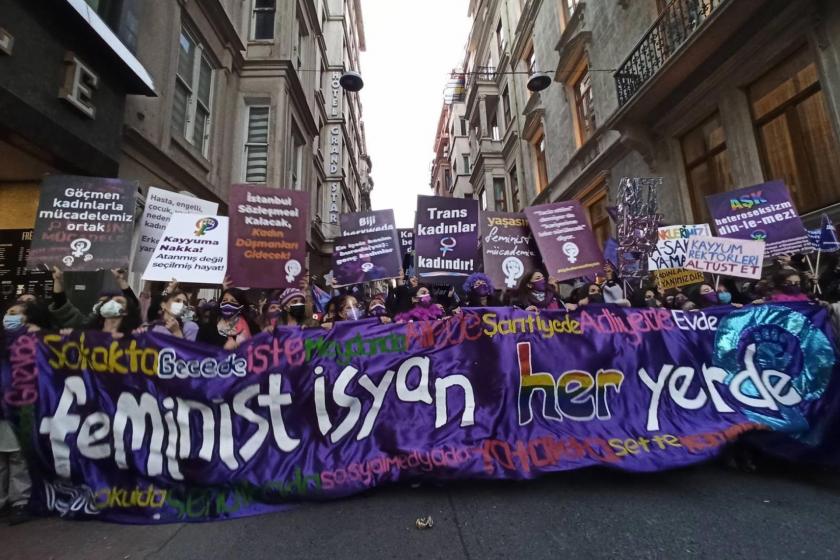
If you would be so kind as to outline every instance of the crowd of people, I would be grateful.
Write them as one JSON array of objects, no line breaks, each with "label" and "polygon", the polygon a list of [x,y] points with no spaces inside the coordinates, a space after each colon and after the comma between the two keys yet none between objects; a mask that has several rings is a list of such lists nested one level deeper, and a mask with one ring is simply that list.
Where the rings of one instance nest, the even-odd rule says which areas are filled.
[{"label": "crowd of people", "polygon": [[[471,307],[513,307],[528,311],[557,310],[571,311],[584,306],[611,306],[663,308],[691,311],[717,306],[739,306],[772,302],[813,302],[840,309],[840,259],[835,254],[826,259],[821,274],[815,276],[803,255],[777,257],[760,280],[750,281],[722,277],[688,287],[663,290],[654,281],[625,283],[610,265],[593,281],[557,282],[543,270],[526,271],[515,290],[499,290],[488,275],[476,271],[459,285],[425,283],[412,274],[398,280],[339,288],[324,286],[327,290],[310,286],[306,280],[299,287],[273,291],[240,289],[226,284],[216,289],[217,297],[203,297],[208,288],[174,280],[168,284],[147,282],[139,296],[131,289],[125,270],[111,270],[117,290],[101,292],[91,309],[80,309],[67,296],[63,271],[56,267],[52,270],[53,286],[49,299],[25,293],[4,305],[0,361],[7,359],[8,345],[21,333],[49,330],[68,335],[77,330],[101,331],[117,338],[149,331],[234,351],[259,332],[270,332],[278,327],[332,329],[337,323],[355,321],[377,321],[381,323],[440,320]],[[10,524],[25,521],[29,491],[29,480],[19,443],[11,428],[14,412],[5,407],[0,418],[0,509],[11,505]]]}]

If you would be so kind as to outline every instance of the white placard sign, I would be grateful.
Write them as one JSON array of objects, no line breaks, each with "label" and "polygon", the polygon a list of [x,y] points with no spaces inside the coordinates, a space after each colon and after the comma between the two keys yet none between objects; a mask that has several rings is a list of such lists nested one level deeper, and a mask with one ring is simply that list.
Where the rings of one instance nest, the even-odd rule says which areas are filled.
[{"label": "white placard sign", "polygon": [[169,191],[155,187],[149,187],[142,217],[138,226],[137,243],[132,270],[138,272],[145,270],[163,233],[166,229],[170,219],[174,213],[197,214],[212,216],[218,213],[218,204],[213,202]]},{"label": "white placard sign", "polygon": [[690,238],[685,267],[687,269],[714,274],[755,279],[761,279],[765,245],[765,241],[758,241],[729,238],[697,236]]},{"label": "white placard sign", "polygon": [[151,258],[143,276],[143,280],[160,281],[169,281],[173,279],[183,282],[199,284],[222,284],[227,269],[228,218],[224,216],[212,216],[176,213],[172,217]]},{"label": "white placard sign", "polygon": [[658,228],[658,239],[656,247],[649,257],[648,270],[678,269],[684,267],[690,238],[697,236],[712,236],[709,224],[697,224],[695,225],[681,225],[665,226]]}]

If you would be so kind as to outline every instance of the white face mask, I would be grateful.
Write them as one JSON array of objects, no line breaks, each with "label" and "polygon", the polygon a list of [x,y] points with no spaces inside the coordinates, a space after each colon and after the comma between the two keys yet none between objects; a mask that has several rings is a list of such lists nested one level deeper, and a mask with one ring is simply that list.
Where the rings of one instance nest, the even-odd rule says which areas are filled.
[{"label": "white face mask", "polygon": [[115,300],[110,300],[102,305],[100,308],[100,315],[104,318],[113,318],[120,317],[123,313],[124,308],[122,304],[121,304]]},{"label": "white face mask", "polygon": [[185,304],[182,302],[172,302],[169,307],[169,311],[173,316],[178,317],[182,317],[184,313]]}]

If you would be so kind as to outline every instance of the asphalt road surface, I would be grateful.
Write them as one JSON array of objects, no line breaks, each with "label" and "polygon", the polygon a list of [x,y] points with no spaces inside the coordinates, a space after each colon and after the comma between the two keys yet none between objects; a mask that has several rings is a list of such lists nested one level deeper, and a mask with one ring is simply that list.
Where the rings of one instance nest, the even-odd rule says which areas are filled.
[{"label": "asphalt road surface", "polygon": [[[381,488],[360,496],[330,502],[302,505],[292,511],[228,521],[157,526],[136,526],[42,518],[17,527],[0,526],[0,558],[5,560],[96,559],[264,559],[325,558],[336,559],[417,558],[474,559],[497,558],[559,559],[574,558],[759,558],[763,559],[840,558],[840,474],[775,466],[749,474],[711,464],[683,470],[645,475],[596,470],[561,473],[533,481],[463,483],[435,486]],[[434,528],[419,530],[414,526],[417,517],[432,515]]]}]

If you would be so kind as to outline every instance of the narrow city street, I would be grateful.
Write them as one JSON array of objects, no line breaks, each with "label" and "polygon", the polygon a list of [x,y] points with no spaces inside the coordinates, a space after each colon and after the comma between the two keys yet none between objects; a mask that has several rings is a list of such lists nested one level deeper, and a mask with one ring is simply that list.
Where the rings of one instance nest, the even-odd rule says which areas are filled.
[{"label": "narrow city street", "polygon": [[[830,473],[776,467],[749,474],[731,470],[714,463],[689,469],[641,475],[598,470],[573,471],[526,482],[474,482],[435,486],[383,488],[364,495],[320,504],[305,504],[287,512],[223,522],[146,526],[42,519],[15,527],[0,527],[0,543],[16,543],[9,556],[8,547],[1,556],[7,560],[193,559],[236,558],[255,560],[265,558],[447,558],[763,558],[837,558],[840,553],[840,477]],[[431,515],[435,524],[431,529],[417,530],[416,517]]]}]

